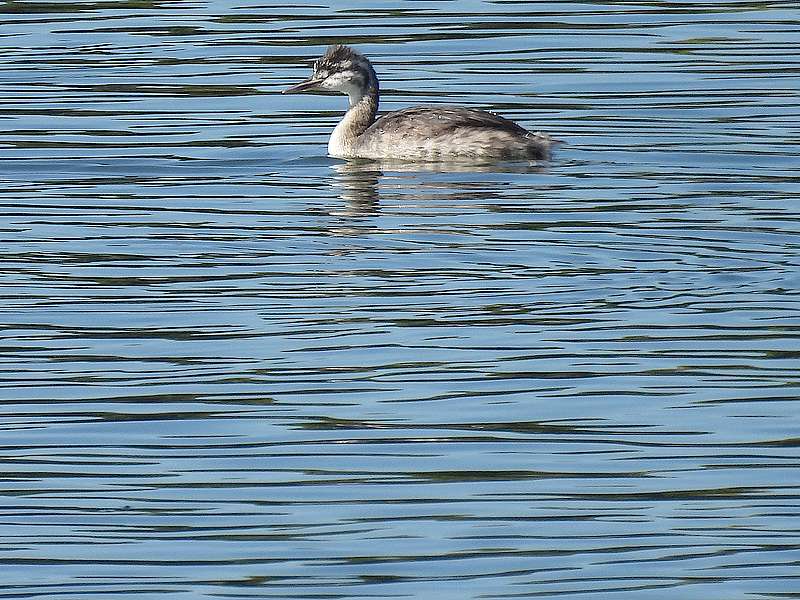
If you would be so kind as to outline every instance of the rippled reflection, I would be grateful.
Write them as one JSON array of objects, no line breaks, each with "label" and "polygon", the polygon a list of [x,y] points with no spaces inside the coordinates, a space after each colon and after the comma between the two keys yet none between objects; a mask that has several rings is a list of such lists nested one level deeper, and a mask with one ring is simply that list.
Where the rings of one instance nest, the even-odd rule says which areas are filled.
[{"label": "rippled reflection", "polygon": [[[417,163],[398,161],[342,161],[331,164],[335,185],[340,191],[339,197],[356,212],[376,210],[379,206],[381,190],[381,184],[385,182],[386,193],[390,195],[397,182],[393,179],[397,174],[432,173],[450,174],[509,173],[544,173],[548,167],[544,164],[534,162],[473,164],[461,162],[439,162]],[[420,186],[419,194],[415,194],[415,200],[425,200],[431,197],[423,188],[433,186],[438,190],[452,189],[454,201],[464,198],[465,185],[463,179],[459,178],[449,183],[445,180],[429,181]],[[407,176],[401,180],[410,181]]]}]

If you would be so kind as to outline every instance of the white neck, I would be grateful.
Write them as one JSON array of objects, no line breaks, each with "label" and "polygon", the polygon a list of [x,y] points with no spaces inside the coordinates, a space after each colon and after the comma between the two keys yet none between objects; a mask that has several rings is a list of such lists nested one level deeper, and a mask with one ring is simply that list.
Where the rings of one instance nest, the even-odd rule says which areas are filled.
[{"label": "white neck", "polygon": [[364,89],[360,87],[350,86],[344,91],[350,98],[350,107],[342,119],[332,132],[328,145],[328,152],[330,156],[341,158],[356,157],[355,147],[359,138],[370,126],[374,122],[378,107],[378,93],[377,86]]}]

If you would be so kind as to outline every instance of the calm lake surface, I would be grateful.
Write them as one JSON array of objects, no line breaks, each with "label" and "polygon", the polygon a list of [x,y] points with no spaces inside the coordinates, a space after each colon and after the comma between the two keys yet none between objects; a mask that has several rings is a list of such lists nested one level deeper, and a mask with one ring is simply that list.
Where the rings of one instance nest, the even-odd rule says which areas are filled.
[{"label": "calm lake surface", "polygon": [[[800,7],[797,2],[520,2],[361,0],[296,5],[259,0],[179,2],[100,0],[93,2],[7,2],[0,7],[0,182],[2,270],[0,423],[0,598],[83,600],[87,598],[464,599],[563,598],[728,600],[799,597],[800,582]],[[281,96],[280,90],[308,76],[311,61],[335,42],[351,43],[373,59],[384,89],[382,110],[438,102],[488,108],[564,141],[548,165],[502,164],[478,168],[347,163],[326,157],[327,136],[347,105],[344,96]]]}]

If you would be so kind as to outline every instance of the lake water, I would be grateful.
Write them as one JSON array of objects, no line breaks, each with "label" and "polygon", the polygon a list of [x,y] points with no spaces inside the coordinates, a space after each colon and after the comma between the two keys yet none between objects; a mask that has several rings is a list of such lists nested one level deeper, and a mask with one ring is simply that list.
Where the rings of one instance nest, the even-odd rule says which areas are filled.
[{"label": "lake water", "polygon": [[[295,5],[259,0],[192,2],[101,0],[93,2],[6,2],[1,8],[0,182],[2,270],[0,430],[0,598],[137,598],[453,599],[562,598],[731,600],[799,597],[800,574],[800,11],[798,2],[520,2],[362,0]],[[344,96],[281,96],[280,90],[308,76],[310,62],[334,42],[352,43],[372,58],[383,83],[383,110],[439,101],[491,109],[563,141],[551,163],[462,168],[343,162],[326,157],[327,136],[347,105]]]}]

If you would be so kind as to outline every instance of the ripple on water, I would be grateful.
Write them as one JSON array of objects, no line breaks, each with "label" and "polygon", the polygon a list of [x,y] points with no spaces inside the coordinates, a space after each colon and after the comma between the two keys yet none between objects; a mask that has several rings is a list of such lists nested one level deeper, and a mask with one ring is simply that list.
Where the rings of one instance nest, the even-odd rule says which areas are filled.
[{"label": "ripple on water", "polygon": [[[798,445],[795,420],[798,373],[798,164],[796,16],[789,3],[626,4],[351,2],[334,6],[110,1],[97,3],[23,3],[4,7],[0,153],[2,274],[0,400],[2,592],[8,597],[82,599],[88,596],[338,598],[665,597],[703,594],[708,600],[789,596],[797,589]],[[325,139],[344,107],[344,98],[277,94],[287,83],[301,79],[326,44],[356,43],[379,67],[387,110],[423,101],[486,107],[564,140],[553,163],[472,166],[342,163],[325,157]]]}]

